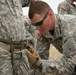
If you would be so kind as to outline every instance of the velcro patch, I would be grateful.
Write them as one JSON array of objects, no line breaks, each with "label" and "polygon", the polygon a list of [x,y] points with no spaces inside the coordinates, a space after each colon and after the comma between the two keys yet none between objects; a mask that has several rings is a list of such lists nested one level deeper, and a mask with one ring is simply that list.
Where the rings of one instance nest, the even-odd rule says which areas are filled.
[{"label": "velcro patch", "polygon": [[39,39],[41,36],[42,35],[39,30],[36,30],[35,33],[35,38]]}]

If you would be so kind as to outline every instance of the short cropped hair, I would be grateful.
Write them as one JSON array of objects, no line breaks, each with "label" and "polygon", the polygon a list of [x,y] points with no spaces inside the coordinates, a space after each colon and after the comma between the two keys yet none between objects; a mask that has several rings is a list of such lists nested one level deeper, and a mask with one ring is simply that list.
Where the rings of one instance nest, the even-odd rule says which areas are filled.
[{"label": "short cropped hair", "polygon": [[46,2],[42,1],[35,1],[33,2],[32,2],[29,8],[29,12],[28,15],[31,20],[36,12],[36,14],[42,14],[44,14],[42,13],[46,14],[48,10],[52,10],[48,4]]}]

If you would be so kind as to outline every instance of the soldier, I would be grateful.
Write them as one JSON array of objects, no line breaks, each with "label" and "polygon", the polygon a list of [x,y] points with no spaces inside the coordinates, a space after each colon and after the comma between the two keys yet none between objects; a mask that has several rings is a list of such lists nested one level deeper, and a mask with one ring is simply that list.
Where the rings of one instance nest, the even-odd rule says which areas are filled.
[{"label": "soldier", "polygon": [[27,6],[34,0],[0,0],[0,75],[26,75],[28,74],[28,70],[30,69],[28,61],[26,54],[26,52],[25,45],[27,44],[26,41],[27,41],[26,38],[26,32],[24,22],[22,10],[22,7],[25,7],[27,4]]},{"label": "soldier", "polygon": [[[65,15],[54,14],[54,13],[50,7],[46,2],[40,1],[35,1],[37,2],[33,2],[30,6],[29,11],[29,18],[31,19],[32,25],[36,26],[37,29],[40,30],[41,34],[42,34],[40,38],[37,40],[40,41],[38,48],[40,47],[41,48],[40,50],[41,52],[44,48],[45,47],[47,52],[48,48],[48,47],[50,43],[54,45],[57,49],[59,52],[63,54],[62,58],[56,61],[42,60],[40,58],[37,52],[32,47],[28,47],[28,51],[26,51],[28,58],[29,61],[32,67],[35,68],[43,73],[50,73],[56,75],[75,75],[73,74],[76,70],[76,16],[71,15],[67,15],[63,16]],[[76,75],[76,73],[74,74]]]},{"label": "soldier", "polygon": [[60,3],[58,6],[58,13],[61,14],[71,14],[76,15],[76,5],[73,3],[76,2],[76,0],[65,0],[65,1]]}]

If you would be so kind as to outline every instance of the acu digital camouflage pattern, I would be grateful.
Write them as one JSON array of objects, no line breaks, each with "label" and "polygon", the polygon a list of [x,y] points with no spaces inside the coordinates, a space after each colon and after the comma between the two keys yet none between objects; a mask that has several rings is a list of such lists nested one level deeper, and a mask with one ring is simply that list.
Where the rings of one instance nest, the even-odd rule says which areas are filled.
[{"label": "acu digital camouflage pattern", "polygon": [[[31,46],[32,44],[35,49],[37,45],[37,38],[36,40],[35,35],[36,27],[32,25],[31,26],[31,22],[30,19],[26,16],[24,16],[25,27],[26,33],[26,35],[27,41],[28,39]],[[25,22],[28,21],[28,24]]]},{"label": "acu digital camouflage pattern", "polygon": [[[22,10],[22,6],[26,6],[27,3],[25,2],[30,0],[20,0],[22,1],[18,0],[0,0],[0,41],[1,41],[1,39],[5,40],[9,42],[10,42],[10,41],[15,43],[18,42],[26,40],[26,32],[25,28],[23,15]],[[13,63],[14,67],[14,70],[15,74],[13,74],[13,70],[11,58],[11,53],[6,50],[6,48],[5,48],[0,45],[0,75],[28,75],[28,73],[29,69],[30,69],[28,60],[26,56],[26,50],[24,49],[20,51],[21,50],[17,51],[19,50],[15,50],[13,56],[14,54],[14,65]],[[21,5],[22,4],[24,5]],[[1,43],[3,42],[0,42]]]},{"label": "acu digital camouflage pattern", "polygon": [[[37,41],[41,41],[38,43],[39,47],[37,47],[42,49],[40,49],[42,52],[43,48],[46,52],[49,48],[49,44],[53,44],[57,49],[57,50],[63,54],[63,57],[59,60],[56,61],[42,60],[42,67],[43,65],[42,72],[45,73],[51,73],[55,75],[74,75],[73,72],[74,74],[74,69],[76,64],[76,17],[74,16],[64,15],[66,16],[60,15],[54,15],[56,16],[55,19],[56,19],[55,24],[55,29],[53,34],[52,35],[52,31],[50,31],[46,34],[45,34]],[[76,75],[76,72],[75,74]]]},{"label": "acu digital camouflage pattern", "polygon": [[[29,20],[29,18],[27,16],[24,16],[25,28],[26,29],[26,38],[27,38],[27,40],[28,40],[30,45],[33,45],[35,49],[37,49],[37,46],[40,48],[40,46],[38,46],[37,42],[40,42],[35,38],[35,31],[36,31],[36,27],[32,25],[31,25],[31,22],[29,21],[28,26],[27,23],[25,22],[25,20]],[[45,74],[35,69],[32,69],[29,71],[29,75],[44,75]],[[45,51],[42,51],[43,53],[40,54],[41,50],[40,51],[37,50],[37,52],[40,54],[41,57],[41,59],[48,59],[49,55],[48,55],[49,51],[47,51],[48,53],[46,54]],[[43,54],[44,52],[46,55]],[[42,56],[41,55],[42,54]]]},{"label": "acu digital camouflage pattern", "polygon": [[75,4],[70,1],[72,0],[65,0],[65,1],[59,4],[58,7],[58,13],[61,14],[71,14],[76,15],[76,5]]}]

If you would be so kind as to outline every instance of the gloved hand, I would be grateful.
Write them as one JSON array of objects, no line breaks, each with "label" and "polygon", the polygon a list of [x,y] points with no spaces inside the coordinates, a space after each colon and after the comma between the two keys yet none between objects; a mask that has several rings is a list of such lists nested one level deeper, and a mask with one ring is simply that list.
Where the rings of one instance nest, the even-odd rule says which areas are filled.
[{"label": "gloved hand", "polygon": [[42,63],[40,59],[39,55],[36,51],[32,46],[28,46],[27,49],[26,53],[29,61],[32,66],[32,67],[37,68],[40,66],[41,66]]}]

